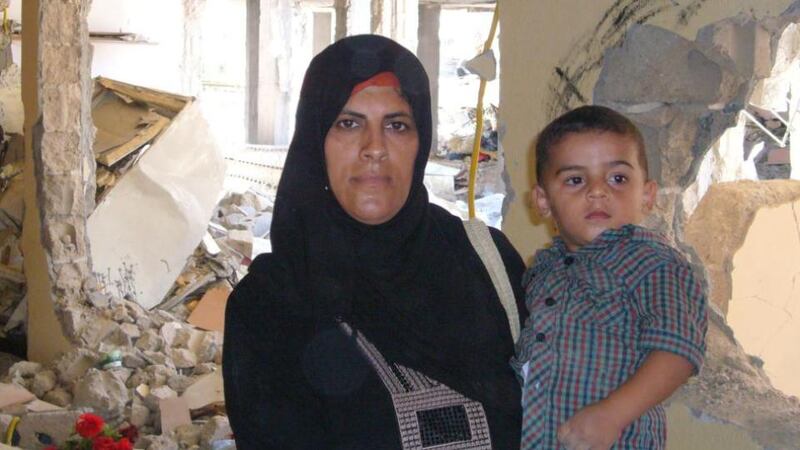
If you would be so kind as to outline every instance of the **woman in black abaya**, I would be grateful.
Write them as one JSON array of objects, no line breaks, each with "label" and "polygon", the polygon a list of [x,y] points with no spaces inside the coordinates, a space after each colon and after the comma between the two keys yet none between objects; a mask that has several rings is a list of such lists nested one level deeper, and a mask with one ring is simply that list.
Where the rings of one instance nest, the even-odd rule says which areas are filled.
[{"label": "woman in black abaya", "polygon": [[[227,411],[239,449],[282,449],[519,448],[520,416],[519,385],[507,361],[513,353],[511,325],[489,274],[469,240],[460,219],[429,203],[422,181],[431,143],[431,104],[427,77],[417,57],[391,40],[376,36],[358,36],[340,40],[315,57],[306,74],[297,111],[296,129],[278,189],[271,232],[273,252],[256,258],[231,296],[227,305],[223,368]],[[516,298],[517,314],[524,314],[520,284],[524,264],[503,235],[492,228],[491,240],[499,251]]]}]

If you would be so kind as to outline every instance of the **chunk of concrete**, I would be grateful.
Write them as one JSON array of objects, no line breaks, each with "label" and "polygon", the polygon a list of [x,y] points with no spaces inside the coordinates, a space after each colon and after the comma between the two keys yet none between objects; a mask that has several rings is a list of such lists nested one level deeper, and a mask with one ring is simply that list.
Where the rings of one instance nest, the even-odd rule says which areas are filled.
[{"label": "chunk of concrete", "polygon": [[223,185],[225,168],[222,152],[202,114],[199,102],[190,102],[172,120],[172,124],[156,139],[135,165],[122,177],[89,217],[87,224],[93,267],[103,285],[119,298],[130,296],[145,308],[151,308],[161,302],[206,231],[206,227]]},{"label": "chunk of concrete", "polygon": [[[677,104],[699,104],[704,105],[727,104],[743,94],[743,79],[730,59],[713,49],[700,46],[671,31],[651,25],[634,25],[627,33],[621,47],[609,48],[604,57],[604,65],[594,92],[595,102],[604,104],[610,101],[628,104],[638,104],[654,102]],[[640,80],[631,84],[630,80]]]},{"label": "chunk of concrete", "polygon": [[57,376],[55,372],[51,370],[43,370],[35,375],[31,385],[32,392],[41,399],[46,393],[55,388],[57,380]]},{"label": "chunk of concrete", "polygon": [[80,411],[60,410],[26,414],[21,419],[16,429],[20,436],[20,440],[19,444],[21,448],[30,449],[39,449],[44,447],[49,444],[59,445],[65,442],[74,431],[74,425],[78,418],[83,413]]},{"label": "chunk of concrete", "polygon": [[84,377],[76,382],[74,393],[74,406],[79,407],[89,407],[105,418],[111,420],[121,417],[127,403],[130,399],[128,389],[120,379],[108,371],[101,371],[93,368],[88,370]]},{"label": "chunk of concrete", "polygon": [[227,440],[231,438],[232,432],[228,418],[223,416],[212,416],[209,420],[202,428],[200,440],[201,440],[201,449],[206,450],[211,450],[213,447],[213,443],[220,440]]}]

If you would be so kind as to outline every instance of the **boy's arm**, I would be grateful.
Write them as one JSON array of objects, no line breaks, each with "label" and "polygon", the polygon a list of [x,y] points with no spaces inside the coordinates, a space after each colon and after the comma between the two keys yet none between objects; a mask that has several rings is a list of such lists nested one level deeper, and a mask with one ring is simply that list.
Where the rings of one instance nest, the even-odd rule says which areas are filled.
[{"label": "boy's arm", "polygon": [[584,407],[558,429],[558,440],[569,449],[609,449],[618,439],[623,429],[650,409],[666,399],[690,377],[694,370],[694,365],[685,358],[671,352],[655,350],[649,353],[640,367],[628,380],[606,398],[594,404]]}]

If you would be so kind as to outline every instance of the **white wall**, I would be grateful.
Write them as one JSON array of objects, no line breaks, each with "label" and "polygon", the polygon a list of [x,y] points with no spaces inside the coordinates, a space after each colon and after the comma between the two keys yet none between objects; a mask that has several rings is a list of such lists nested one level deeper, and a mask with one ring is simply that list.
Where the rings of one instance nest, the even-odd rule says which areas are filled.
[{"label": "white wall", "polygon": [[[183,51],[183,6],[181,0],[93,0],[88,19],[90,32],[117,32],[136,33],[149,43],[134,43],[112,42],[93,39],[94,54],[92,64],[92,76],[102,76],[148,87],[179,93],[181,92],[181,67]],[[21,0],[11,0],[9,11],[9,18],[17,22],[21,21]],[[20,43],[17,39],[13,44],[14,62],[19,63]]]}]

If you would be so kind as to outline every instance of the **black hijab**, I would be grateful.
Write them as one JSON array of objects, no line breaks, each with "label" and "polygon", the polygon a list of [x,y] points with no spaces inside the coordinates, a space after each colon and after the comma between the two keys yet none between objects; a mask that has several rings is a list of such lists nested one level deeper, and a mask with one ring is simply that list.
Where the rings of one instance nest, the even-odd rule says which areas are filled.
[{"label": "black hijab", "polygon": [[[431,103],[427,76],[418,58],[395,42],[379,36],[363,35],[341,39],[314,58],[305,76],[298,105],[295,130],[277,192],[271,234],[273,253],[269,264],[260,269],[289,315],[302,315],[317,326],[343,319],[375,344],[389,361],[409,366],[496,410],[519,414],[519,388],[507,363],[512,343],[505,315],[489,278],[468,241],[459,219],[430,203],[422,181],[431,143]],[[402,93],[412,109],[419,136],[419,149],[414,165],[414,175],[408,199],[396,216],[382,225],[367,225],[354,220],[343,210],[329,190],[324,157],[324,138],[357,84],[385,70],[394,73],[400,81]]]}]

